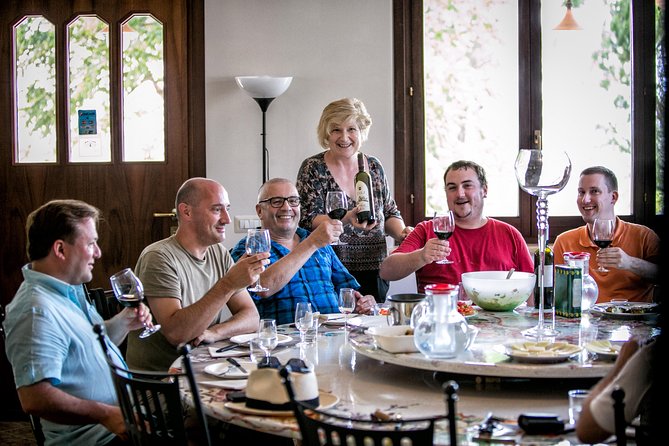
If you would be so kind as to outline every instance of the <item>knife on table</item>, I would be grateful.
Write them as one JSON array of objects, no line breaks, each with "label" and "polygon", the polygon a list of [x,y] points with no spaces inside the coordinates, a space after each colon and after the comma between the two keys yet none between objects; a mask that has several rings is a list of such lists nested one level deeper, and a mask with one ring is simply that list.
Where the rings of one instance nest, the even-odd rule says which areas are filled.
[{"label": "knife on table", "polygon": [[238,369],[243,373],[248,374],[249,372],[242,366],[239,363],[236,359],[232,358],[226,358],[227,362],[228,362],[234,366]]},{"label": "knife on table", "polygon": [[234,349],[240,346],[237,344],[233,344],[217,349],[216,352],[219,353]]}]

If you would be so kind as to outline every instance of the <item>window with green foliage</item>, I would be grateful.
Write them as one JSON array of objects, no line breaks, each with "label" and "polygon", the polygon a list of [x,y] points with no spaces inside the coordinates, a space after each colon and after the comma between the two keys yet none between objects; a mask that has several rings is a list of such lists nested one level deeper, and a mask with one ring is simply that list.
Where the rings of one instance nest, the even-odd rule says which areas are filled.
[{"label": "window with green foliage", "polygon": [[[395,195],[400,207],[410,207],[414,220],[419,221],[447,208],[442,177],[447,165],[462,158],[480,163],[488,173],[489,187],[484,213],[513,223],[530,240],[536,227],[533,199],[518,189],[513,166],[518,149],[533,147],[537,131],[544,150],[565,150],[572,160],[572,177],[565,189],[549,198],[549,214],[556,233],[583,223],[575,203],[579,172],[592,165],[605,165],[617,173],[621,195],[615,211],[629,220],[652,225],[656,215],[664,212],[664,104],[666,88],[664,28],[664,2],[632,2],[628,0],[573,0],[572,12],[580,30],[555,30],[567,11],[563,1],[503,0],[470,1],[466,0],[395,0],[395,12],[403,14],[408,31],[396,27],[396,57],[407,62],[395,73],[410,96],[417,84],[419,98],[407,100],[399,90],[395,100],[409,126],[402,126],[396,159],[413,162],[414,179],[399,180],[399,188],[425,188],[415,201],[413,192],[403,203],[401,190]],[[423,151],[410,157],[404,151]],[[422,23],[412,18],[421,14]]]},{"label": "window with green foliage", "polygon": [[108,37],[109,31],[108,24],[96,17],[83,16],[76,19],[67,27],[68,33],[67,37],[69,54],[68,64],[69,108],[69,162],[111,162],[110,80],[109,49]]},{"label": "window with green foliage", "polygon": [[134,15],[123,26],[122,40],[123,88],[124,161],[165,161],[164,140],[164,99],[163,27],[160,22],[148,15]]},{"label": "window with green foliage", "polygon": [[[110,25],[98,17],[84,15],[74,18],[66,27],[67,68],[68,140],[67,160],[59,160],[57,150],[56,83],[57,75],[55,27],[42,16],[29,16],[18,21],[14,28],[14,75],[16,138],[15,163],[107,163],[113,160],[111,140],[114,126],[118,132],[122,123],[122,161],[145,162],[165,161],[165,135],[163,25],[151,15],[135,14],[119,26],[120,48],[118,54],[110,54]],[[122,67],[122,100],[117,100],[117,108],[121,110],[122,119],[113,119],[110,85],[112,59]]]},{"label": "window with green foliage", "polygon": [[17,163],[56,163],[56,85],[54,73],[56,64],[55,43],[55,26],[42,16],[23,18],[14,28],[15,51],[14,58],[14,80],[15,106],[16,136],[15,159]]}]

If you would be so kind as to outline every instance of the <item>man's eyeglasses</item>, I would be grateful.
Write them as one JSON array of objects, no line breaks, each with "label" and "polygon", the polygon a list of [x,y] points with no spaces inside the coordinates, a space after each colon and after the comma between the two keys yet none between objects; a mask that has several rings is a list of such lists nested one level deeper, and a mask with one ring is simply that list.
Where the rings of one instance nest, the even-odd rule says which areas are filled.
[{"label": "man's eyeglasses", "polygon": [[300,198],[296,196],[291,196],[289,197],[271,197],[267,199],[259,201],[258,203],[264,203],[269,202],[273,208],[281,208],[286,200],[290,207],[296,207],[300,205]]}]

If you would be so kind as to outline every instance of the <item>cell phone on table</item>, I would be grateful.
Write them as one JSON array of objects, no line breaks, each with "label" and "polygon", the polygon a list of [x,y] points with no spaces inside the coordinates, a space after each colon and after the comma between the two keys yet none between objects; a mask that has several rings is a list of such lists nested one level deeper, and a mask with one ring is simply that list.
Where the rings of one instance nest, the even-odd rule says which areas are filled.
[{"label": "cell phone on table", "polygon": [[526,413],[520,415],[518,419],[518,425],[526,434],[533,435],[558,434],[565,432],[565,421],[559,419],[558,415],[547,413]]}]

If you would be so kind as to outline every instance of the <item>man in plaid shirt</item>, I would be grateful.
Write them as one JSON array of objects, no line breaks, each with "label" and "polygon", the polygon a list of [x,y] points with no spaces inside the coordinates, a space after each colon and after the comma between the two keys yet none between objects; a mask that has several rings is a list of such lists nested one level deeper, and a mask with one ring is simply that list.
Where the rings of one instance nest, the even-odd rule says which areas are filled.
[{"label": "man in plaid shirt", "polygon": [[[269,230],[272,240],[270,256],[270,264],[261,275],[260,281],[269,291],[250,294],[256,304],[261,318],[273,318],[280,324],[292,323],[297,302],[310,302],[314,311],[324,314],[338,312],[338,294],[340,288],[351,288],[358,289],[360,285],[341,263],[329,243],[337,240],[342,231],[342,222],[333,219],[319,226],[311,233],[298,227],[300,216],[300,200],[295,186],[291,181],[281,178],[269,179],[260,189],[256,208],[262,227]],[[356,312],[361,314],[372,313],[376,300],[370,295],[363,296],[356,291]],[[232,257],[237,261],[245,252],[246,238],[240,240],[231,252]]]}]

